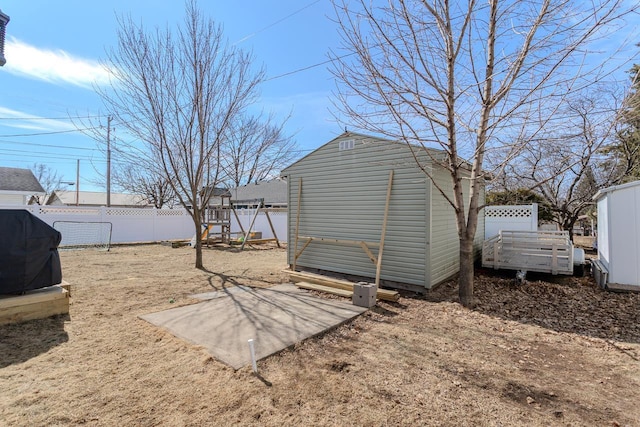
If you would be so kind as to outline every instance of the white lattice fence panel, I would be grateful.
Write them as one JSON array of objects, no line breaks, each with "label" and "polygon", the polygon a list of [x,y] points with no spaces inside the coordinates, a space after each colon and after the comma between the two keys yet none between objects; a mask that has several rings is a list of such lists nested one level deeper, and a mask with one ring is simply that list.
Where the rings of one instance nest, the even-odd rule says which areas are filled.
[{"label": "white lattice fence panel", "polygon": [[538,205],[534,203],[530,205],[511,205],[489,206],[485,207],[485,240],[497,235],[501,230],[510,231],[537,231],[538,227]]}]

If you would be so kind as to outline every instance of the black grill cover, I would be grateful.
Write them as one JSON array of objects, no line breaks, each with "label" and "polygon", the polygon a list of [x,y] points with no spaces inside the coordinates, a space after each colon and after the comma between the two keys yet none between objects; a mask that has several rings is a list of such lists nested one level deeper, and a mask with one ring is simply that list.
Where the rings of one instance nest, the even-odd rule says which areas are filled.
[{"label": "black grill cover", "polygon": [[56,230],[41,220],[25,210],[0,210],[0,294],[20,294],[30,290],[42,288],[61,283],[62,277],[60,260],[57,248],[61,240],[61,234]]}]

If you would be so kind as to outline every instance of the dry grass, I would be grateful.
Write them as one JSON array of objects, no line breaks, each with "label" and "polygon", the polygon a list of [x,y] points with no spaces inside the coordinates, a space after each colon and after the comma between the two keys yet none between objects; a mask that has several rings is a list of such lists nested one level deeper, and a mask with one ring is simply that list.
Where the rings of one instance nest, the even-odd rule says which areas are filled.
[{"label": "dry grass", "polygon": [[264,382],[245,369],[235,372],[209,357],[205,351],[186,343],[138,319],[138,315],[194,302],[187,295],[233,285],[268,286],[285,281],[285,251],[269,247],[241,252],[217,249],[205,250],[205,265],[212,273],[193,269],[193,249],[158,246],[116,247],[110,252],[62,252],[64,278],[74,285],[70,318],[54,318],[0,327],[0,425],[34,426],[69,425],[138,425],[143,426],[222,425],[446,425],[467,426],[490,425],[638,425],[640,393],[640,296],[603,293],[589,281],[567,278],[550,282],[533,282],[517,289],[510,278],[479,274],[476,286],[479,304],[472,312],[455,304],[455,285],[446,284],[426,298],[402,298],[399,304],[384,303],[349,324],[258,363]]}]

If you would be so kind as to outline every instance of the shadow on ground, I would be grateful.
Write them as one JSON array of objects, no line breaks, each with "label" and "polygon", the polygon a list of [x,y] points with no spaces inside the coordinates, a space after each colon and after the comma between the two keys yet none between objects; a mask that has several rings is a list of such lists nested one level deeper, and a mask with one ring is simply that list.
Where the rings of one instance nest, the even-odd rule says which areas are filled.
[{"label": "shadow on ground", "polygon": [[34,320],[22,323],[0,326],[0,355],[0,369],[13,364],[22,363],[68,341],[69,337],[64,328],[65,321],[69,320],[69,315],[65,314],[43,319]]}]

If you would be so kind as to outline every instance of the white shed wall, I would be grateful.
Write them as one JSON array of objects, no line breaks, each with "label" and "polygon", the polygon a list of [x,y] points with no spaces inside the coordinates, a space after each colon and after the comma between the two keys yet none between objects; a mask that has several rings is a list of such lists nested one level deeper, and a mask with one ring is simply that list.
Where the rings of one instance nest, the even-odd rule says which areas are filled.
[{"label": "white shed wall", "polygon": [[609,244],[609,226],[610,228],[609,219],[609,197],[607,194],[606,196],[597,201],[597,209],[598,213],[597,218],[597,243],[599,259],[608,270],[609,268],[609,261],[610,257]]},{"label": "white shed wall", "polygon": [[595,197],[598,208],[598,247],[599,261],[608,271],[608,283],[636,286],[640,287],[640,180],[602,190]]},{"label": "white shed wall", "polygon": [[615,283],[636,285],[640,286],[639,274],[640,264],[640,226],[639,222],[640,208],[640,187],[636,186],[613,191],[610,195],[610,238],[609,242],[611,253],[609,275],[609,282]]}]

